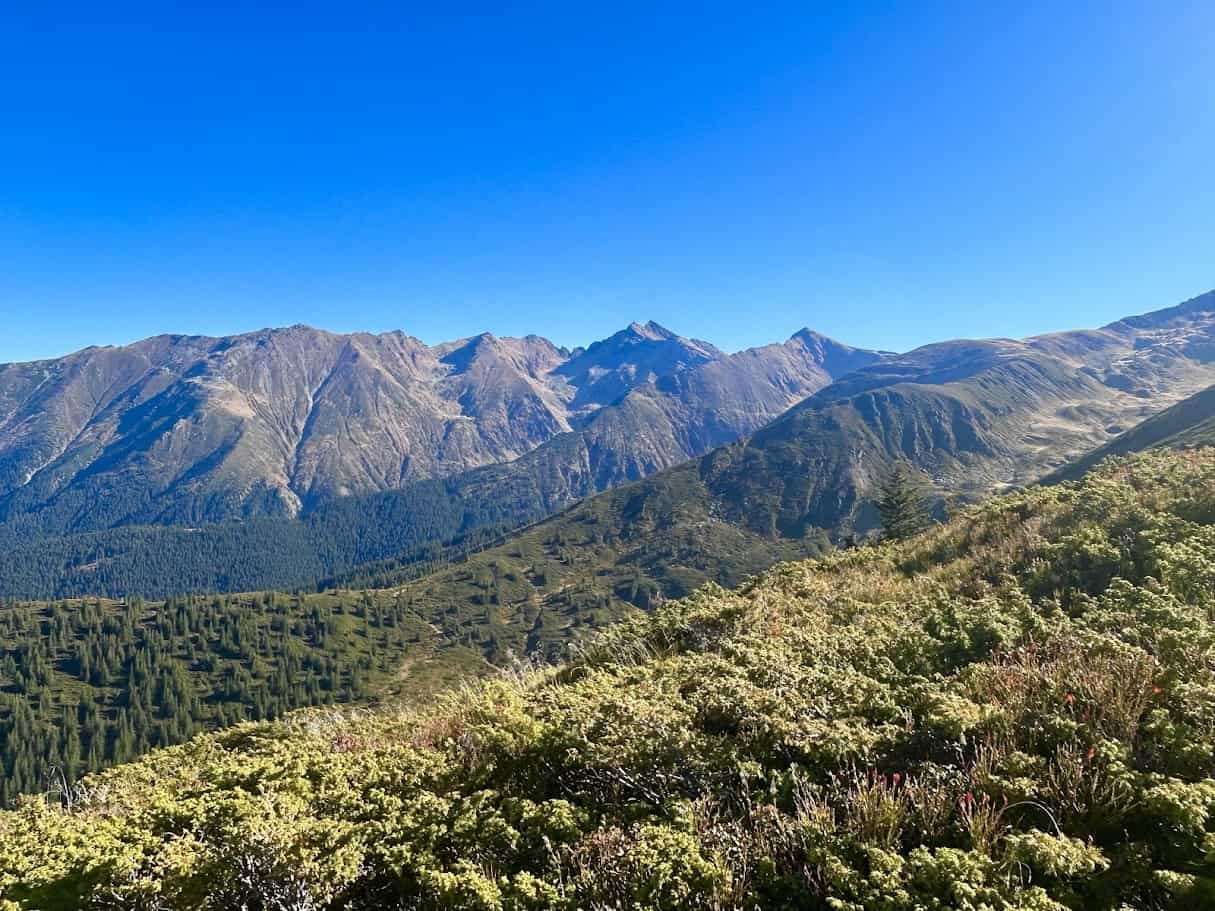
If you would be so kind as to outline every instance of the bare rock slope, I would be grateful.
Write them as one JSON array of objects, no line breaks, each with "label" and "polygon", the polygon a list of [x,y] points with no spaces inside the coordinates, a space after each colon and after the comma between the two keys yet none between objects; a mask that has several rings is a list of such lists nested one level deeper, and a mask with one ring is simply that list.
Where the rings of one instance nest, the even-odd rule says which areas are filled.
[{"label": "bare rock slope", "polygon": [[259,515],[290,516],[341,497],[398,489],[415,481],[453,476],[481,467],[511,462],[558,438],[585,437],[578,447],[563,438],[560,453],[576,453],[578,464],[553,466],[582,480],[554,485],[574,497],[681,461],[751,431],[835,378],[842,369],[876,361],[880,355],[798,335],[787,343],[729,355],[651,324],[631,326],[604,341],[570,352],[540,337],[498,338],[488,334],[431,347],[402,333],[338,335],[301,326],[223,338],[161,336],[118,348],[90,348],[56,360],[0,366],[0,522],[36,515],[40,530],[59,533],[132,524],[198,524]]}]

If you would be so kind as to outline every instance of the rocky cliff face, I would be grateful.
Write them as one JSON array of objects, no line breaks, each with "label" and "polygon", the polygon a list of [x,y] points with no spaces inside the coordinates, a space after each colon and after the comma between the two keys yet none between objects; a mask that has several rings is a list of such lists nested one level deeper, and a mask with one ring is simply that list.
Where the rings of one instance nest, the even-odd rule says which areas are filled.
[{"label": "rocky cliff face", "polygon": [[587,464],[553,467],[585,477],[576,495],[655,470],[747,433],[831,380],[846,367],[879,358],[806,333],[787,342],[730,356],[650,323],[634,325],[591,347],[570,352],[540,337],[498,338],[488,334],[432,347],[401,333],[338,335],[301,326],[224,338],[161,336],[119,348],[90,348],[57,360],[0,366],[0,522],[37,514],[39,527],[58,532],[134,523],[199,523],[255,515],[292,515],[339,497],[396,489],[415,480],[450,477],[481,467],[509,463],[566,434],[585,434],[585,447],[562,446],[560,452],[578,452]]}]

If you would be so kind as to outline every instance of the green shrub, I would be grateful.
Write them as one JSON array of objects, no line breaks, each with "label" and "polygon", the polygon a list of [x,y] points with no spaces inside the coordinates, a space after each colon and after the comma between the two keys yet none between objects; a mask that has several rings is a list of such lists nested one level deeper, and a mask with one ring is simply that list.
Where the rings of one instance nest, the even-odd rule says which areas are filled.
[{"label": "green shrub", "polygon": [[464,688],[423,709],[394,708],[348,713],[312,709],[279,722],[242,724],[93,776],[65,795],[30,798],[0,817],[0,891],[5,909],[173,908],[772,909],[1040,911],[1205,908],[1215,901],[1215,638],[1211,510],[1215,452],[1141,455],[1073,485],[1024,491],[975,508],[916,538],[780,566],[733,593],[713,586],[606,631],[566,664]]}]

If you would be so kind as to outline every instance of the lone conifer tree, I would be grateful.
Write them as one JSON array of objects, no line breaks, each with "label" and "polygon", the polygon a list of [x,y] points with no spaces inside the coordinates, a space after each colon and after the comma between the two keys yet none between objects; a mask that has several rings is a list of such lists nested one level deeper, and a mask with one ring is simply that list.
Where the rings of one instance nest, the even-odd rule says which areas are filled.
[{"label": "lone conifer tree", "polygon": [[879,498],[877,504],[881,517],[884,538],[898,540],[909,537],[925,529],[932,523],[926,499],[921,488],[904,465],[896,464],[881,485]]}]

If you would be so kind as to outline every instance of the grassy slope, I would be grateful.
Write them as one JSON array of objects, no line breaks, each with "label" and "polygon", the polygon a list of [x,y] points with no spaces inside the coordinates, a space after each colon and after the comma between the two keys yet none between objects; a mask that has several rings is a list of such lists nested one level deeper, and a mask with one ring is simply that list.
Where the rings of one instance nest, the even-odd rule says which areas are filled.
[{"label": "grassy slope", "polygon": [[1105,459],[1154,448],[1187,448],[1215,445],[1215,385],[1199,392],[1140,423],[1115,439],[1051,475],[1047,480],[1052,481],[1078,478]]},{"label": "grassy slope", "polygon": [[1215,646],[1215,451],[1146,454],[1070,484],[1034,489],[981,506],[916,540],[779,566],[734,593],[713,587],[617,625],[567,664],[467,688],[424,710],[305,714],[283,723],[242,725],[97,776],[72,793],[69,809],[38,799],[0,817],[0,891],[18,907],[573,908],[1097,909],[1210,907],[1215,898]]},{"label": "grassy slope", "polygon": [[418,614],[429,617],[444,634],[446,642],[478,647],[489,661],[500,665],[516,655],[564,656],[570,641],[640,609],[649,611],[667,599],[687,594],[709,581],[732,586],[780,561],[820,553],[826,538],[773,539],[714,517],[711,494],[692,462],[649,479],[601,495],[451,567],[391,589]]}]

